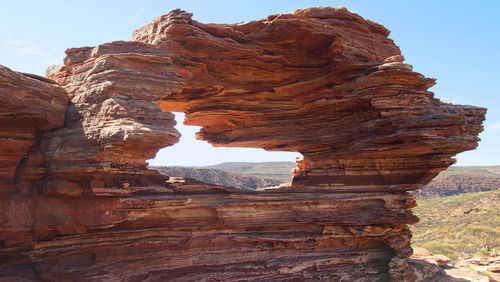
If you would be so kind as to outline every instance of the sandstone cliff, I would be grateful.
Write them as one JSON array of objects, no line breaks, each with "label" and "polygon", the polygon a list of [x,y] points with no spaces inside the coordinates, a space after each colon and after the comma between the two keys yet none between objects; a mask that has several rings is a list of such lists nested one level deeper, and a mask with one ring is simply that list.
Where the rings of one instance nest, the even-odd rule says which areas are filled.
[{"label": "sandstone cliff", "polygon": [[0,65],[0,159],[0,195],[7,195],[11,193],[17,193],[22,194],[33,193],[28,182],[41,179],[45,173],[44,162],[44,157],[41,151],[40,142],[46,132],[63,126],[66,111],[67,95],[64,89],[51,80],[33,75],[23,75]]},{"label": "sandstone cliff", "polygon": [[[45,79],[34,79],[2,68],[2,110],[2,137],[6,135],[0,154],[7,156],[2,164],[2,195],[0,213],[0,277],[48,280],[248,280],[364,280],[414,279],[406,259],[412,254],[408,225],[418,221],[410,209],[416,204],[410,192],[425,184],[454,162],[453,155],[476,147],[486,109],[442,103],[427,90],[435,81],[411,70],[384,27],[341,8],[310,8],[246,23],[231,25],[202,24],[192,20],[190,14],[176,10],[135,31],[130,42],[113,42],[98,46],[68,49],[64,65],[50,68]],[[203,126],[197,137],[216,146],[238,146],[301,152],[305,158],[298,162],[292,185],[278,188],[249,191],[191,181],[177,181],[147,168],[145,162],[161,148],[176,143],[180,135],[174,128],[173,115],[167,111],[186,112],[186,124]],[[27,99],[41,100],[39,108],[25,107]],[[35,174],[25,168],[41,167]]]}]

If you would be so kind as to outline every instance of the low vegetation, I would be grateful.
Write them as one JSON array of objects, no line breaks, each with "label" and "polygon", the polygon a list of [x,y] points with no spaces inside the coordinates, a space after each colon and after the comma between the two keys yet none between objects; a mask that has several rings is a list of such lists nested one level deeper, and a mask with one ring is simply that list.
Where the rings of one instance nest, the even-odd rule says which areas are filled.
[{"label": "low vegetation", "polygon": [[206,168],[223,170],[228,172],[244,174],[256,177],[266,178],[279,180],[283,182],[291,182],[292,178],[292,171],[296,166],[295,162],[260,162],[255,163],[249,162],[227,162],[216,165],[203,167],[200,168]]},{"label": "low vegetation", "polygon": [[494,191],[467,193],[453,196],[439,197],[417,200],[418,206],[412,210],[420,219],[420,223],[410,226],[413,234],[412,246],[424,248],[436,254],[443,254],[455,260],[459,257],[467,257],[476,254],[490,254],[493,250],[500,251],[500,188]]},{"label": "low vegetation", "polygon": [[170,176],[176,177],[191,178],[204,182],[223,186],[240,188],[245,189],[253,189],[273,186],[277,186],[283,182],[279,180],[267,178],[256,177],[238,173],[233,173],[217,169],[198,168],[178,167],[156,167],[154,168]]}]

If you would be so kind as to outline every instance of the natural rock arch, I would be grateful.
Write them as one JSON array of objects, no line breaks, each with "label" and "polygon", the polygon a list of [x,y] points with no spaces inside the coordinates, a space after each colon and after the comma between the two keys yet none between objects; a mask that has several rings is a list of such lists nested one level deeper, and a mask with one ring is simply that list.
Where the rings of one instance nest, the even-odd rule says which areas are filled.
[{"label": "natural rock arch", "polygon": [[[473,107],[455,106],[439,102],[428,89],[435,81],[412,71],[412,67],[404,63],[398,47],[388,37],[389,31],[380,25],[366,20],[341,8],[312,8],[297,11],[292,14],[270,16],[264,20],[233,25],[204,25],[192,20],[190,14],[176,10],[133,32],[132,40],[168,49],[171,58],[191,73],[184,85],[182,92],[164,96],[159,102],[162,109],[186,112],[186,124],[202,126],[199,137],[216,146],[260,147],[269,150],[286,150],[301,152],[306,159],[299,165],[294,183],[349,183],[349,177],[341,171],[348,171],[358,184],[417,184],[417,189],[455,161],[450,158],[459,152],[475,148],[481,119],[473,120],[467,117],[480,117],[484,110]],[[323,171],[316,175],[307,171]]]},{"label": "natural rock arch", "polygon": [[[416,204],[410,192],[426,183],[454,162],[453,155],[476,147],[486,109],[442,103],[427,90],[435,81],[412,71],[411,66],[404,63],[398,47],[388,38],[389,30],[342,8],[310,8],[251,22],[233,25],[202,24],[192,20],[190,14],[176,10],[135,31],[130,42],[114,42],[98,46],[69,49],[63,66],[48,69],[47,76],[65,89],[69,98],[66,115],[49,127],[40,129],[22,162],[16,154],[8,166],[19,173],[2,174],[0,225],[1,255],[10,261],[0,263],[0,276],[46,279],[291,279],[295,278],[345,280],[364,278],[375,280],[411,279],[412,274],[405,259],[411,254],[409,224],[418,221],[409,209]],[[188,124],[203,126],[198,137],[216,146],[240,146],[301,152],[305,159],[299,163],[291,186],[259,191],[247,191],[198,183],[176,185],[166,182],[169,177],[147,169],[145,162],[161,148],[176,143],[179,137],[172,115],[166,111],[186,112]],[[40,89],[60,98],[59,105],[65,102],[60,86],[16,74],[1,82],[13,93],[11,85],[19,84]],[[19,178],[28,189],[11,189]]]}]

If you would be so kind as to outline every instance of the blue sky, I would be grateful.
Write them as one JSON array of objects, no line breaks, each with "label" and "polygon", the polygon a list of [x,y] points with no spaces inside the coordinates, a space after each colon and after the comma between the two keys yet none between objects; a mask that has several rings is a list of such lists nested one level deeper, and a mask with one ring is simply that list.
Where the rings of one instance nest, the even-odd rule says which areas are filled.
[{"label": "blue sky", "polygon": [[[65,49],[72,47],[92,46],[116,40],[129,40],[133,30],[148,23],[154,18],[176,8],[180,8],[194,14],[193,18],[204,23],[232,23],[260,19],[272,14],[291,12],[296,9],[315,6],[344,6],[366,18],[382,24],[392,31],[390,36],[400,48],[408,63],[414,65],[414,70],[427,76],[437,78],[437,85],[431,88],[436,97],[446,102],[482,106],[488,108],[485,130],[480,136],[482,140],[478,149],[460,154],[458,158],[458,165],[500,165],[500,16],[500,1],[403,1],[399,0],[375,1],[302,1],[296,0],[274,1],[188,1],[21,1],[4,1],[0,13],[0,63],[15,70],[43,75],[47,66],[61,63]],[[204,165],[230,161],[295,161],[296,153],[267,152],[257,149],[214,148],[206,143],[193,140],[197,127],[182,127],[182,116],[178,115],[178,126],[183,136],[179,144],[161,151],[151,165]]]}]

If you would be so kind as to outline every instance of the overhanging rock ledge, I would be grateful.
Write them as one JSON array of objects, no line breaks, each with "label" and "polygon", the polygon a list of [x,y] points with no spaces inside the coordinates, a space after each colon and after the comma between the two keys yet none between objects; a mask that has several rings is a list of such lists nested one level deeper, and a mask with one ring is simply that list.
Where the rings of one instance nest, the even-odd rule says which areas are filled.
[{"label": "overhanging rock ledge", "polygon": [[[384,27],[341,8],[304,8],[289,14],[273,15],[261,20],[237,24],[204,24],[194,21],[189,13],[177,9],[134,31],[131,42],[113,42],[97,46],[67,49],[64,65],[48,68],[47,79],[18,73],[0,67],[0,136],[2,143],[0,150],[0,279],[63,280],[254,280],[417,281],[406,260],[412,253],[408,225],[418,221],[410,209],[416,205],[411,191],[419,188],[453,163],[456,153],[476,148],[486,109],[448,104],[435,99],[429,89],[435,81],[411,70]],[[187,179],[183,185],[168,182],[169,177],[147,168],[146,162],[161,148],[175,144],[180,137],[170,110],[187,113],[185,124],[203,126],[197,136],[215,146],[263,148],[269,150],[301,152],[304,158],[297,163],[292,184],[278,188],[253,191],[204,184]]]}]

